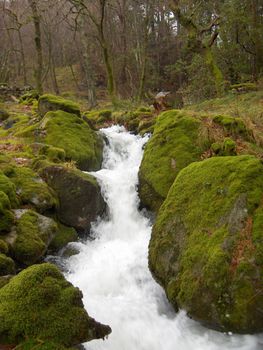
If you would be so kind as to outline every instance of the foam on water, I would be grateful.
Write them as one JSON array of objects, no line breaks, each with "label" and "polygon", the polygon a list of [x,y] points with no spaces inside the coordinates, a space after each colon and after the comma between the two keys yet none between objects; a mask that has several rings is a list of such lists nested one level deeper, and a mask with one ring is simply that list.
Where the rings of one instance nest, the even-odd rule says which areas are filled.
[{"label": "foam on water", "polygon": [[108,145],[105,147],[103,169],[94,173],[101,185],[103,194],[109,208],[109,216],[107,220],[99,220],[93,225],[92,232],[94,240],[89,240],[85,243],[76,243],[80,253],[68,259],[66,263],[69,270],[67,277],[72,283],[80,288],[84,295],[84,303],[90,315],[100,322],[110,325],[112,329],[112,333],[106,341],[98,340],[87,343],[84,348],[91,350],[217,350],[258,350],[263,348],[263,338],[259,336],[248,336],[228,335],[206,329],[190,319],[182,312],[175,314],[166,299],[163,290],[153,279],[148,269],[147,254],[151,230],[151,222],[138,211],[138,198],[136,190],[138,179],[138,170],[143,154],[143,146],[147,141],[147,137],[142,138],[128,133],[122,127],[114,126],[101,130],[108,140]]}]

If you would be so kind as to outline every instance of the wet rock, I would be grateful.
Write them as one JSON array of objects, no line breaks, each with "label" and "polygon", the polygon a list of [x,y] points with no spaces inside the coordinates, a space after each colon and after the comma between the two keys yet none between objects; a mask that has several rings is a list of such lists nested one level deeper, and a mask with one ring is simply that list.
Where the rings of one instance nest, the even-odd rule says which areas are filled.
[{"label": "wet rock", "polygon": [[59,220],[66,225],[71,226],[80,231],[85,232],[89,230],[91,222],[104,213],[106,206],[101,194],[99,185],[94,177],[78,170],[68,169],[62,166],[48,166],[42,170],[41,174],[46,181],[55,191],[59,199],[59,205],[57,211]]}]

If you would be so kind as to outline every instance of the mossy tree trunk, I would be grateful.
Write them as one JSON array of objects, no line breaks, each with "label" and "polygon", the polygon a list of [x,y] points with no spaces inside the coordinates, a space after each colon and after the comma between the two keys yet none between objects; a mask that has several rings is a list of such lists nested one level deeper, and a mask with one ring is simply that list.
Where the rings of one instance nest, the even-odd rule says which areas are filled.
[{"label": "mossy tree trunk", "polygon": [[114,74],[112,62],[110,55],[110,52],[109,47],[106,40],[104,31],[105,27],[105,15],[107,0],[100,0],[100,19],[98,27],[99,35],[99,39],[102,49],[103,57],[105,65],[107,77],[107,86],[109,95],[114,103],[115,99],[116,101],[116,87]]},{"label": "mossy tree trunk", "polygon": [[[181,7],[180,0],[170,0],[169,3],[170,7],[174,14],[179,24],[183,26],[186,30],[188,34],[188,40],[191,46],[192,53],[193,52],[201,54],[205,62],[209,68],[214,79],[217,95],[220,96],[222,95],[224,88],[224,78],[222,72],[216,62],[213,52],[212,48],[217,39],[219,34],[218,29],[219,21],[219,17],[215,16],[207,27],[203,26],[201,27],[194,22],[192,14],[188,16],[188,15],[182,12]],[[210,33],[210,37],[208,41],[204,36]]]},{"label": "mossy tree trunk", "polygon": [[34,26],[35,32],[35,44],[37,55],[37,67],[35,71],[35,76],[37,88],[37,90],[41,95],[43,92],[42,78],[43,76],[43,60],[42,47],[41,32],[41,28],[40,24],[41,20],[41,17],[39,13],[37,4],[37,0],[28,0],[28,2],[32,12]]}]

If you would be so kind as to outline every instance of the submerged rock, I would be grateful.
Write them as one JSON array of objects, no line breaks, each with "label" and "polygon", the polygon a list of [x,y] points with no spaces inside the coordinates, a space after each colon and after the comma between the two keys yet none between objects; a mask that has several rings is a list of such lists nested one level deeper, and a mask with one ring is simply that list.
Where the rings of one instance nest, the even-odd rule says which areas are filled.
[{"label": "submerged rock", "polygon": [[104,213],[106,205],[102,197],[99,186],[95,178],[78,170],[68,169],[62,166],[48,166],[42,170],[42,176],[50,186],[54,189],[58,196],[59,200],[59,205],[57,211],[59,220],[66,225],[71,226],[80,231],[86,231],[90,229],[91,222]]},{"label": "submerged rock", "polygon": [[175,309],[181,308],[186,310],[191,317],[212,328],[241,333],[263,332],[262,313],[263,303],[262,281],[263,261],[263,165],[259,160],[251,156],[237,156],[235,157],[217,157],[191,164],[180,172],[171,188],[167,197],[159,212],[153,231],[149,247],[149,265],[152,272],[155,277],[165,289],[168,297]]},{"label": "submerged rock", "polygon": [[59,270],[52,264],[47,263],[39,265],[34,265],[24,270],[16,276],[6,285],[0,289],[0,344],[18,344],[27,339],[36,339],[43,342],[50,341],[62,346],[71,346],[94,339],[103,338],[108,335],[111,331],[110,327],[100,324],[90,317],[84,308],[82,301],[82,294],[80,290],[67,281]]}]

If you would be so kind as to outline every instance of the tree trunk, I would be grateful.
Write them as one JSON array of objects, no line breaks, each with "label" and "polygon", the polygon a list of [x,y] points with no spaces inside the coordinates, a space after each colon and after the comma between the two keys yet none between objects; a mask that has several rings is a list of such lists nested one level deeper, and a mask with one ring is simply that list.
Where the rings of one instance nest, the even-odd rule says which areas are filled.
[{"label": "tree trunk", "polygon": [[20,45],[21,55],[22,61],[23,77],[24,85],[27,85],[27,73],[25,59],[24,47],[22,38],[20,28],[18,30],[18,34]]},{"label": "tree trunk", "polygon": [[42,45],[41,34],[40,21],[40,17],[37,6],[37,0],[28,0],[33,16],[33,19],[35,31],[35,45],[37,53],[37,67],[35,71],[35,76],[37,88],[38,93],[41,94],[43,93],[42,78],[43,74],[43,64]]},{"label": "tree trunk", "polygon": [[80,21],[80,27],[81,31],[80,35],[81,41],[82,51],[83,61],[83,65],[85,76],[85,82],[87,87],[88,97],[89,106],[91,109],[97,106],[96,92],[95,85],[95,80],[92,67],[91,65],[89,51],[88,38],[87,33],[84,26],[85,22],[83,16],[81,16]]}]

